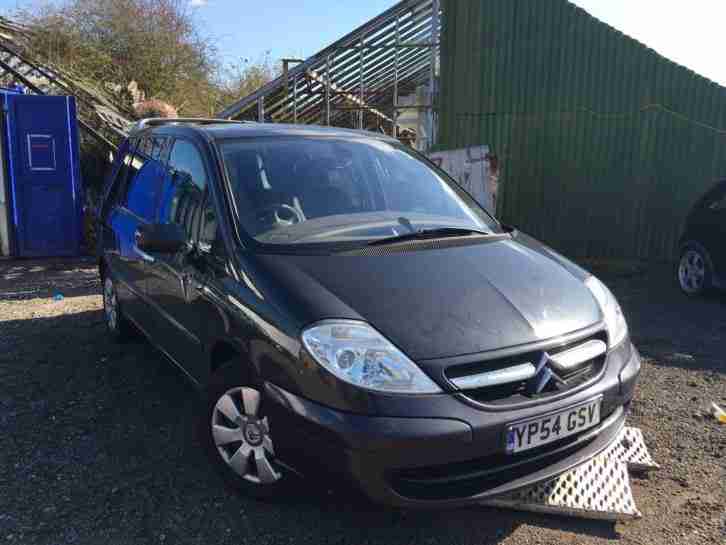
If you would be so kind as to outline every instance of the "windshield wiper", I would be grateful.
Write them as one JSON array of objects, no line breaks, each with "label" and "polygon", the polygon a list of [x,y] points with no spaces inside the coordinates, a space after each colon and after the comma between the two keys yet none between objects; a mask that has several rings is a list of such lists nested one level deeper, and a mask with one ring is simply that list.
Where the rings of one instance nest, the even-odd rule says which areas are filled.
[{"label": "windshield wiper", "polygon": [[487,236],[493,233],[474,229],[451,227],[440,227],[442,228],[424,229],[374,241],[368,244],[370,246],[378,246],[403,242],[414,240],[426,240],[446,238],[464,237],[469,236]]}]

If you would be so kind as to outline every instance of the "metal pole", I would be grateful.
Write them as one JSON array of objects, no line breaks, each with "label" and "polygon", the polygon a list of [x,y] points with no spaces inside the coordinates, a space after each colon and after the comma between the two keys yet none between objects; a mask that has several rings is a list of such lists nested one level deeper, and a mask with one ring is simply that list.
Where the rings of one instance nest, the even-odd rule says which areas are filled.
[{"label": "metal pole", "polygon": [[428,116],[429,131],[428,150],[434,146],[436,137],[435,122],[435,112],[434,112],[436,97],[436,72],[437,50],[437,45],[439,41],[439,22],[440,0],[433,0],[432,5],[432,18],[431,41],[431,63],[429,79],[430,110]]},{"label": "metal pole", "polygon": [[395,53],[394,76],[394,89],[393,104],[394,108],[393,113],[393,137],[398,137],[398,122],[399,112],[398,108],[399,98],[399,80],[400,42],[400,16],[397,16],[395,26],[395,42],[396,46]]},{"label": "metal pole", "polygon": [[[360,73],[359,80],[359,97],[362,104],[364,100],[364,66],[365,52],[363,47],[364,45],[364,40],[365,39],[361,38],[360,43],[360,51],[359,62],[360,64],[359,69]],[[364,126],[364,112],[365,111],[361,110],[358,115],[359,115],[358,121],[359,129],[363,130]]]},{"label": "metal pole", "polygon": [[265,122],[265,115],[264,96],[258,99],[258,122],[263,123]]},{"label": "metal pole", "polygon": [[289,63],[287,59],[283,59],[283,75],[285,83],[285,96],[287,96],[289,89],[289,79],[288,75],[289,69]]},{"label": "metal pole", "polygon": [[293,84],[293,120],[294,124],[298,124],[298,78],[299,77],[295,76]]},{"label": "metal pole", "polygon": [[330,127],[331,117],[330,99],[331,91],[331,58],[329,54],[326,58],[326,75],[325,98],[325,125]]}]

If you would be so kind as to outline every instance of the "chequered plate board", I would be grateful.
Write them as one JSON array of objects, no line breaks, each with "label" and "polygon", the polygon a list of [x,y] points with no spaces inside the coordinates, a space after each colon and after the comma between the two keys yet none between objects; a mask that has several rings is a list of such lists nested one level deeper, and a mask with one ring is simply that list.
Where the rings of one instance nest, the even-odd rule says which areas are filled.
[{"label": "chequered plate board", "polygon": [[609,448],[587,462],[559,476],[534,486],[485,502],[484,505],[518,510],[606,520],[627,520],[641,517],[633,498],[628,471],[630,467],[639,471],[654,469],[659,467],[652,459],[645,444],[642,433],[639,429],[626,427]]}]

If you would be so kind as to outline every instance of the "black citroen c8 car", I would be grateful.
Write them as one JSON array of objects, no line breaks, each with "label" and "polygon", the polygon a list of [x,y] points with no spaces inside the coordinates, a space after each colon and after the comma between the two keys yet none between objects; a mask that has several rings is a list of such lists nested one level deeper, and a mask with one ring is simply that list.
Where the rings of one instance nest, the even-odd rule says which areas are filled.
[{"label": "black citroen c8 car", "polygon": [[259,497],[276,497],[300,475],[317,479],[324,476],[352,483],[377,502],[400,507],[438,507],[470,504],[553,477],[593,457],[608,446],[621,432],[640,368],[640,356],[631,343],[625,319],[615,298],[598,279],[523,233],[499,223],[437,167],[412,150],[383,135],[340,129],[198,120],[142,121],[123,145],[107,185],[100,218],[99,260],[106,324],[117,339],[140,331],[206,393],[201,426],[211,461],[236,488]]}]

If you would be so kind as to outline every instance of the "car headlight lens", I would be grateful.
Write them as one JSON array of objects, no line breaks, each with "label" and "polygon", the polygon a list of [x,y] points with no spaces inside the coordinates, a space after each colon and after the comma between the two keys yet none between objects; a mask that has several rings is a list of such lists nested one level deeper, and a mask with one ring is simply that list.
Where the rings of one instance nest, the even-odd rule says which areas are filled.
[{"label": "car headlight lens", "polygon": [[626,337],[628,333],[628,329],[626,321],[621,308],[613,294],[600,280],[593,276],[586,280],[586,284],[599,304],[604,315],[609,339],[609,343],[611,348],[621,343]]},{"label": "car headlight lens", "polygon": [[372,327],[362,322],[346,321],[329,321],[315,325],[304,331],[302,337],[304,345],[315,360],[326,369],[342,380],[358,387],[379,392],[406,394],[424,394],[441,393],[441,389],[406,356]]}]

